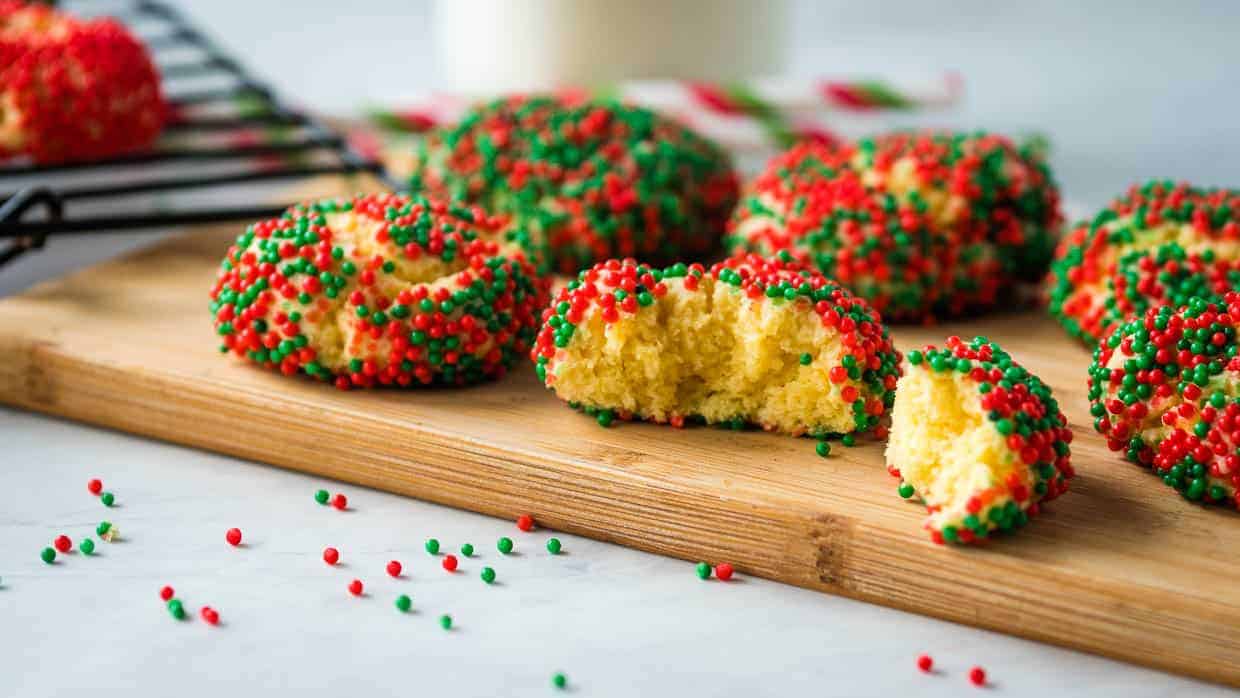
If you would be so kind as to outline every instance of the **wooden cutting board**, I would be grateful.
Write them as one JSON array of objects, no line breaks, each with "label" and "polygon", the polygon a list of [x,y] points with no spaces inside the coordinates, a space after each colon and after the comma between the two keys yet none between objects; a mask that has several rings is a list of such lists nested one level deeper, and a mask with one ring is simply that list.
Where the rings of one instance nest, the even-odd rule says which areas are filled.
[{"label": "wooden cutting board", "polygon": [[760,433],[622,423],[607,430],[565,406],[542,388],[526,363],[500,383],[458,390],[342,392],[308,380],[296,380],[240,364],[218,354],[207,309],[207,289],[235,226],[198,232],[40,286],[0,304],[0,402],[503,517],[532,513],[541,525],[691,561],[731,562],[742,572],[1220,682],[1240,684],[1240,516],[1229,510],[1204,508],[1185,502],[1148,473],[1119,460],[1091,430],[1084,391],[1089,352],[1072,342],[1040,312],[999,315],[973,323],[894,331],[903,350],[953,334],[984,334],[996,339],[1053,386],[1077,433],[1072,455],[1079,475],[1070,491],[1020,534],[979,548],[945,548],[932,544],[921,527],[922,507],[901,500],[882,462],[882,444],[871,441],[818,458],[813,441]]}]

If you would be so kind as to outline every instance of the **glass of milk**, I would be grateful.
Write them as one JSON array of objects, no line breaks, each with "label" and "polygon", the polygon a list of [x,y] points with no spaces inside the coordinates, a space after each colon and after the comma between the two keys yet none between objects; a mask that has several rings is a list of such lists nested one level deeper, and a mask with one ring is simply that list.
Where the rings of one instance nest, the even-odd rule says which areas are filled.
[{"label": "glass of milk", "polygon": [[785,66],[788,14],[786,0],[436,0],[434,17],[434,37],[445,88],[471,96],[562,87],[600,87],[631,79],[659,79],[723,81],[779,74]]}]

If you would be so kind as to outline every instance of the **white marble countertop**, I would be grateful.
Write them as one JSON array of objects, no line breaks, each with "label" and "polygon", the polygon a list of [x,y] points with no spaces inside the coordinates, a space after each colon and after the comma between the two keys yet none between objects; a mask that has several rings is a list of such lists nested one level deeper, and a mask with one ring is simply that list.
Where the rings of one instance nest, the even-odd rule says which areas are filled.
[{"label": "white marble countertop", "polygon": [[[250,694],[277,692],[304,695],[549,695],[553,672],[566,672],[573,696],[706,695],[971,696],[966,673],[975,663],[988,669],[991,691],[1005,695],[1156,696],[1223,694],[1223,689],[1120,663],[747,577],[728,583],[698,581],[692,565],[562,534],[566,554],[552,558],[542,547],[550,532],[522,533],[511,523],[219,456],[0,408],[0,478],[7,501],[0,511],[0,696]],[[1045,131],[1055,144],[1055,163],[1067,196],[1096,205],[1133,180],[1165,175],[1236,185],[1240,143],[1234,132],[1236,47],[1227,34],[1239,14],[1235,6],[1185,6],[1162,18],[1166,5],[1132,9],[1120,19],[1060,2],[1035,8],[931,10],[913,2],[797,6],[795,65],[802,73],[877,73],[929,65],[961,69],[971,88],[967,104],[948,123]],[[328,19],[327,1],[301,2],[295,23],[284,21],[275,3],[193,0],[188,9],[268,77],[313,106],[329,110],[396,99],[422,85],[407,77],[428,59],[425,7],[391,0],[354,2],[348,15]],[[141,243],[139,234],[92,240],[64,240],[0,273],[0,295]],[[93,560],[76,553],[45,566],[38,554],[60,532],[78,540],[104,518],[120,526],[124,542],[100,545]],[[470,541],[480,553],[450,576],[421,547],[433,535],[450,551]],[[163,584],[173,585],[194,616],[187,623],[172,621],[157,594]],[[317,487],[348,493],[353,510],[343,514],[312,502]],[[84,488],[89,477],[102,477],[121,505],[107,510]],[[222,626],[210,628],[195,615],[204,603],[220,611]],[[329,569],[319,557],[328,544],[339,548],[346,565]],[[500,535],[513,537],[521,554],[503,558],[493,546]],[[244,530],[247,546],[234,550],[222,540],[232,525]],[[925,676],[913,664],[920,652],[931,653],[939,671]],[[389,558],[403,561],[407,578],[394,581],[382,571]],[[401,615],[392,605],[397,594],[410,594],[416,613]],[[500,583],[488,587],[477,578],[482,565],[494,566]],[[354,576],[366,582],[367,596],[351,598],[345,587]],[[441,612],[453,615],[457,627],[446,634],[436,623]],[[306,55],[302,46],[330,44],[334,50]]]}]

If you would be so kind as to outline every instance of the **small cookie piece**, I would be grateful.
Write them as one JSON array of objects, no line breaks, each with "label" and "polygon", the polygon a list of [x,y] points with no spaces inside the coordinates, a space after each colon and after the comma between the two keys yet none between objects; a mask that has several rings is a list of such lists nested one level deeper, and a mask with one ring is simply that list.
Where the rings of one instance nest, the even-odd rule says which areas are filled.
[{"label": "small cookie piece", "polygon": [[869,431],[878,428],[891,403],[900,360],[876,311],[835,283],[789,259],[737,256],[705,270],[702,266],[679,264],[660,270],[628,260],[599,263],[560,291],[547,312],[532,355],[540,378],[562,399],[593,414],[606,426],[614,416],[636,417],[679,426],[692,419],[740,427],[751,422],[782,433],[822,435]]},{"label": "small cookie piece", "polygon": [[37,163],[98,160],[143,148],[154,142],[162,127],[166,113],[158,73],[145,47],[122,24],[110,19],[80,20],[42,4],[0,0],[0,159],[26,154]]},{"label": "small cookie piece", "polygon": [[1240,506],[1240,400],[1236,386],[1240,384],[1240,293],[1228,292],[1220,304],[1195,298],[1183,307],[1161,306],[1148,309],[1143,315],[1120,326],[1096,348],[1089,372],[1089,401],[1095,429],[1105,437],[1111,451],[1122,452],[1127,460],[1148,468],[1189,500]]},{"label": "small cookie piece", "polygon": [[1066,491],[1074,472],[1070,463],[1071,431],[1048,386],[1017,363],[996,344],[980,336],[967,343],[955,336],[948,338],[945,349],[931,347],[908,353],[906,371],[897,386],[886,458],[889,472],[902,480],[898,491],[902,497],[919,496],[930,512],[925,524],[935,542],[971,543],[999,531],[1008,531],[1024,525],[1045,503]]},{"label": "small cookie piece", "polygon": [[382,385],[461,385],[502,376],[517,357],[529,351],[548,292],[547,282],[538,276],[523,247],[494,219],[479,209],[451,205],[421,196],[377,194],[329,200],[292,207],[282,218],[253,224],[231,246],[210,294],[215,327],[224,342],[220,349],[290,375],[300,371],[343,388]]},{"label": "small cookie piece", "polygon": [[[1184,283],[1226,293],[1230,269],[1240,261],[1240,191],[1202,188],[1169,181],[1152,181],[1142,186],[1135,186],[1088,222],[1079,224],[1061,243],[1047,281],[1050,312],[1071,335],[1093,347],[1117,327],[1152,305],[1184,302],[1187,291],[1177,291],[1176,287]],[[1152,255],[1157,266],[1178,258],[1203,269],[1197,279],[1146,281],[1148,290],[1132,283],[1145,255]],[[1159,294],[1173,296],[1164,300]],[[1183,275],[1183,269],[1171,273]]]},{"label": "small cookie piece", "polygon": [[846,145],[800,144],[772,160],[763,173],[751,184],[729,223],[728,248],[770,254],[786,249],[852,289],[892,320],[918,320],[988,308],[1001,301],[1003,289],[1039,279],[1049,262],[1062,219],[1058,194],[1045,163],[1033,152],[994,134],[892,133]]},{"label": "small cookie piece", "polygon": [[468,113],[457,125],[432,133],[420,143],[411,182],[413,191],[423,190],[457,201],[479,204],[492,213],[513,216],[518,233],[547,246],[552,268],[571,274],[595,262],[614,257],[636,257],[658,264],[699,257],[718,248],[723,226],[737,198],[737,179],[726,152],[682,124],[645,109],[612,101],[569,102],[555,98],[511,96],[491,102]]}]

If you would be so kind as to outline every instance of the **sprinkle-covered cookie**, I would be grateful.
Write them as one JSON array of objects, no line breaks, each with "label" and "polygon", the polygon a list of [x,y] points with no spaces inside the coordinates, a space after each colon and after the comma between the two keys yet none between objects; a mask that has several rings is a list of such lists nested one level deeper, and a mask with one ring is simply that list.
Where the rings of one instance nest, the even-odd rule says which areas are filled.
[{"label": "sprinkle-covered cookie", "polygon": [[80,20],[42,4],[0,0],[0,159],[24,154],[39,163],[96,160],[143,148],[153,142],[163,126],[165,110],[156,69],[145,47],[119,23],[110,19]]},{"label": "sprinkle-covered cookie", "polygon": [[898,491],[905,499],[918,495],[930,512],[925,525],[936,542],[969,543],[1023,526],[1048,501],[1065,492],[1074,473],[1070,461],[1071,431],[1048,386],[1017,363],[996,344],[980,336],[967,343],[951,336],[942,350],[932,346],[908,353],[904,374],[897,386],[886,458],[889,471],[901,480]]},{"label": "sprinkle-covered cookie", "polygon": [[768,254],[786,250],[852,289],[890,319],[915,320],[995,306],[1015,284],[1037,281],[1050,261],[1061,219],[1058,194],[1047,167],[1035,153],[1018,148],[1005,138],[991,134],[927,133],[894,133],[845,145],[801,144],[775,158],[747,190],[729,223],[728,248]]},{"label": "sprinkle-covered cookie", "polygon": [[1240,353],[1237,331],[1240,326],[1240,294],[1229,292],[1218,304],[1195,298],[1183,307],[1162,306],[1149,308],[1144,314],[1121,325],[1096,348],[1089,372],[1089,398],[1095,429],[1105,437],[1111,451],[1122,452],[1129,461],[1147,467],[1188,500],[1236,505],[1240,482]]},{"label": "sprinkle-covered cookie", "polygon": [[419,145],[411,186],[455,200],[484,206],[489,212],[513,217],[517,232],[547,246],[552,268],[569,274],[602,259],[632,256],[657,264],[688,260],[716,249],[726,220],[737,198],[737,181],[726,152],[688,128],[648,110],[611,101],[569,103],[548,97],[507,97],[472,110],[456,125],[432,134]]},{"label": "sprinkle-covered cookie", "polygon": [[523,245],[498,221],[477,208],[451,205],[421,196],[377,194],[345,199],[330,199],[291,208],[283,217],[250,225],[229,250],[210,294],[215,326],[225,351],[288,374],[305,373],[343,388],[382,385],[460,385],[502,376],[518,356],[527,352],[536,333],[539,310],[546,304],[547,283],[537,275]]},{"label": "sprinkle-covered cookie", "polygon": [[787,257],[767,258],[751,255],[734,257],[707,270],[697,264],[656,269],[631,260],[603,262],[583,272],[556,296],[547,312],[532,355],[540,378],[561,398],[597,417],[601,424],[635,417],[680,426],[691,420],[741,427],[752,423],[773,431],[820,436],[885,429],[884,416],[892,403],[900,359],[877,312],[837,284]]},{"label": "sprinkle-covered cookie", "polygon": [[1240,261],[1240,191],[1205,189],[1168,181],[1152,181],[1140,187],[1135,186],[1088,222],[1081,223],[1062,241],[1048,280],[1049,310],[1071,335],[1093,346],[1122,323],[1159,304],[1182,305],[1187,299],[1204,292],[1206,300],[1221,300],[1221,294],[1233,289],[1234,270]]}]

